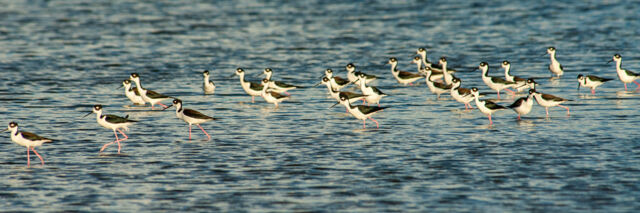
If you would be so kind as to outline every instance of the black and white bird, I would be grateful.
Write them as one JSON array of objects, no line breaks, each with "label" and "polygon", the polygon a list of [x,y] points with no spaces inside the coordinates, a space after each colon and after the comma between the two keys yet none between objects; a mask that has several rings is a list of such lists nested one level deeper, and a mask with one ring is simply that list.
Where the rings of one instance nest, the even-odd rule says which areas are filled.
[{"label": "black and white bird", "polygon": [[204,94],[213,94],[215,93],[215,89],[216,87],[213,81],[209,80],[210,78],[210,73],[208,70],[204,70],[203,73],[203,88]]},{"label": "black and white bird", "polygon": [[532,95],[534,90],[529,90],[530,94],[525,97],[522,97],[518,99],[513,103],[507,107],[512,109],[518,114],[517,119],[517,120],[521,120],[521,115],[525,115],[531,112],[534,100],[534,96]]},{"label": "black and white bird", "polygon": [[561,77],[559,76],[563,75],[563,68],[556,58],[556,48],[554,47],[548,47],[547,50],[547,54],[550,55],[550,63],[548,67],[549,70],[553,75],[554,73],[557,77]]},{"label": "black and white bird", "polygon": [[445,83],[437,82],[435,82],[431,80],[431,76],[433,75],[433,70],[429,69],[425,69],[426,75],[426,83],[428,87],[432,93],[437,95],[437,99],[439,99],[441,94],[448,92],[449,92],[452,87],[452,85],[445,85]]},{"label": "black and white bird", "polygon": [[376,87],[372,86],[367,86],[365,81],[366,77],[367,76],[361,73],[358,77],[359,77],[357,81],[355,82],[360,85],[361,93],[365,95],[365,99],[367,103],[367,105],[372,104],[377,104],[380,108],[380,100],[384,97],[388,95],[384,93]]},{"label": "black and white bird", "polygon": [[7,129],[2,131],[11,131],[11,138],[13,142],[19,145],[27,148],[27,167],[30,167],[30,151],[33,151],[41,161],[43,167],[45,163],[42,157],[38,153],[34,148],[40,146],[44,143],[49,143],[54,140],[47,138],[39,136],[33,133],[22,131],[18,131],[18,124],[15,122],[10,122]]},{"label": "black and white bird", "polygon": [[510,92],[515,96],[515,92],[511,90],[507,89],[513,87],[516,85],[514,82],[505,80],[505,79],[498,77],[492,77],[488,75],[489,71],[489,66],[487,62],[482,62],[479,64],[479,68],[482,72],[482,79],[485,84],[497,92],[498,99],[500,99],[500,91],[502,90],[506,90]]},{"label": "black and white bird", "polygon": [[441,57],[439,60],[439,64],[441,65],[445,84],[447,85],[451,85],[452,83],[452,79],[455,78],[456,78],[452,73],[448,71],[447,66],[447,60],[445,57]]},{"label": "black and white bird", "polygon": [[554,95],[540,93],[533,89],[531,90],[530,91],[530,95],[534,96],[537,103],[542,106],[545,107],[546,115],[547,117],[549,114],[548,107],[558,106],[566,109],[567,111],[567,116],[571,115],[570,114],[570,111],[568,107],[561,105],[563,103],[571,100],[553,96]]},{"label": "black and white bird", "polygon": [[138,73],[132,73],[130,76],[130,80],[134,81],[136,84],[136,89],[145,102],[149,102],[151,104],[151,108],[153,109],[155,104],[158,104],[166,108],[168,107],[160,102],[171,98],[170,96],[164,95],[151,90],[146,89],[142,87],[140,77]]},{"label": "black and white bird", "polygon": [[285,83],[281,81],[276,81],[272,80],[273,72],[274,71],[270,68],[265,68],[263,72],[263,74],[267,76],[265,78],[269,81],[268,86],[273,92],[282,93],[286,93],[284,94],[291,95],[286,91],[293,89],[300,88],[300,86],[297,86]]},{"label": "black and white bird", "polygon": [[[442,66],[438,64],[432,63],[428,60],[427,56],[427,52],[425,48],[419,48],[416,53],[417,54],[421,56],[422,62],[425,67],[425,69],[427,68],[432,70],[433,72],[433,74],[431,75],[440,76],[442,73]],[[456,72],[456,70],[450,69],[448,69],[448,72],[452,73]]]},{"label": "black and white bird", "polygon": [[465,109],[473,109],[473,108],[470,104],[470,102],[474,100],[474,96],[472,94],[470,89],[461,87],[462,80],[458,78],[453,78],[452,80],[452,84],[450,89],[451,95],[455,100],[461,103],[465,104]]},{"label": "black and white bird", "polygon": [[580,73],[577,77],[578,83],[579,81],[578,87],[578,91],[582,85],[582,87],[587,87],[591,89],[591,94],[595,95],[595,89],[599,86],[605,83],[605,82],[613,80],[614,79],[606,78],[602,78],[597,76],[591,75],[587,75],[585,76],[581,74]]},{"label": "black and white bird", "polygon": [[499,110],[506,109],[506,107],[496,104],[495,103],[488,100],[479,100],[479,96],[480,96],[478,88],[472,87],[471,91],[475,99],[475,103],[478,109],[483,113],[488,116],[490,123],[491,126],[492,124],[492,114]]},{"label": "black and white bird", "polygon": [[[412,61],[411,63],[417,64],[417,70],[418,72],[424,74],[426,77],[426,70],[429,68],[422,68],[422,61],[420,57],[419,56],[415,56]],[[430,79],[431,81],[435,81],[439,79],[443,78],[443,74],[441,72],[438,74],[434,74],[432,69],[428,69],[432,71],[432,73]]]},{"label": "black and white bird", "polygon": [[358,78],[358,77],[360,74],[364,74],[366,78],[365,77],[367,85],[368,84],[373,81],[377,79],[378,78],[374,75],[370,75],[362,72],[356,71],[356,66],[352,63],[348,63],[345,68],[347,71],[347,76],[349,81],[352,82],[356,81]]},{"label": "black and white bird", "polygon": [[411,86],[413,81],[414,82],[424,77],[423,75],[417,73],[413,73],[404,71],[401,71],[397,69],[398,61],[396,58],[390,58],[388,62],[391,66],[391,71],[393,75],[399,83],[400,83],[404,85],[410,84]]},{"label": "black and white bird", "polygon": [[333,73],[332,69],[326,69],[325,72],[325,77],[329,78],[332,89],[338,91],[347,86],[352,82],[337,76],[332,75],[334,74]]},{"label": "black and white bird", "polygon": [[186,108],[183,108],[182,101],[179,99],[174,99],[169,107],[174,106],[176,107],[176,117],[177,117],[187,123],[189,127],[189,140],[191,140],[191,129],[193,124],[197,125],[203,132],[208,137],[207,141],[211,140],[211,136],[199,125],[202,123],[214,120],[216,120],[215,118],[205,115],[195,110],[190,109]]},{"label": "black and white bird", "polygon": [[132,87],[131,81],[129,79],[125,79],[127,80],[124,80],[121,87],[124,87],[125,91],[125,95],[133,104],[138,105],[145,105],[146,102],[144,100],[138,91],[137,88]]},{"label": "black and white bird", "polygon": [[328,90],[330,94],[335,100],[340,101],[340,94],[345,94],[348,98],[350,103],[354,103],[356,101],[361,100],[364,102],[366,97],[364,94],[360,94],[351,92],[342,92],[335,90],[331,87],[330,81],[325,75],[322,80],[321,84],[322,84],[326,85]]},{"label": "black and white bird", "polygon": [[265,100],[265,101],[269,103],[273,103],[275,106],[275,108],[278,108],[280,102],[281,102],[290,98],[290,96],[286,96],[276,92],[270,90],[267,85],[270,81],[266,78],[262,80],[263,87],[261,91],[261,95]]},{"label": "black and white bird", "polygon": [[349,98],[346,95],[342,94],[340,96],[340,101],[332,106],[332,107],[338,104],[342,104],[346,107],[348,112],[358,119],[363,121],[363,128],[366,129],[366,120],[367,118],[375,122],[376,123],[376,127],[379,128],[379,123],[371,117],[374,114],[386,108],[386,107],[371,106],[359,105],[354,106],[349,102]]},{"label": "black and white bird", "polygon": [[[115,141],[104,144],[100,150],[101,152],[108,146],[114,143],[118,143],[118,154],[120,154],[121,146],[120,142],[124,141],[128,139],[128,137],[122,130],[128,131],[130,129],[127,127],[131,125],[138,121],[128,119],[128,116],[120,117],[115,115],[105,114],[103,116],[103,109],[102,105],[94,105],[91,112],[90,112],[83,117],[85,117],[93,113],[97,114],[96,115],[96,119],[97,123],[103,127],[108,129],[112,129],[116,138]],[[119,139],[117,132],[121,133],[124,137],[123,139]]]},{"label": "black and white bird", "polygon": [[622,56],[619,54],[615,54],[611,60],[607,62],[609,63],[615,60],[616,64],[616,71],[618,76],[620,80],[624,83],[625,91],[627,90],[627,83],[631,83],[632,82],[639,86],[636,88],[640,88],[640,84],[636,80],[640,79],[640,74],[634,72],[627,69],[625,69],[621,67],[622,61]]},{"label": "black and white bird", "polygon": [[263,85],[259,83],[250,82],[245,80],[245,71],[241,68],[237,68],[235,72],[235,75],[239,76],[240,80],[240,83],[243,89],[246,93],[252,97],[252,102],[253,104],[255,100],[255,96],[261,96],[261,92],[263,88]]},{"label": "black and white bird", "polygon": [[505,73],[505,80],[513,82],[516,84],[514,87],[517,91],[518,92],[525,91],[523,90],[534,89],[529,87],[527,83],[527,79],[526,79],[516,76],[510,74],[511,68],[511,62],[504,60],[501,65],[504,69]]}]

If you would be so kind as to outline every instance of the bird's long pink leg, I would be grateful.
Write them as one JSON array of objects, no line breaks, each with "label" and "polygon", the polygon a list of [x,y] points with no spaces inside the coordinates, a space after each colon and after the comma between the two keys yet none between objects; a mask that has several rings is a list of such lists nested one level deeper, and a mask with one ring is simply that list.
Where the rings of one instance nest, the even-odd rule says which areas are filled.
[{"label": "bird's long pink leg", "polygon": [[118,144],[118,154],[120,154],[121,145],[120,145],[118,136],[117,135],[116,130],[114,130],[114,132],[116,139],[114,142]]},{"label": "bird's long pink leg", "polygon": [[548,110],[548,107],[545,107],[546,114],[547,118],[549,114]]},{"label": "bird's long pink leg", "polygon": [[[120,142],[123,141],[127,140],[128,138],[128,136],[122,131],[118,129],[117,128],[118,132],[119,132],[126,138],[117,140],[118,146],[118,153],[120,153],[121,147],[121,146]],[[117,137],[117,134],[116,135]]]},{"label": "bird's long pink leg", "polygon": [[498,89],[497,94],[498,99],[500,99],[500,89],[499,91]]},{"label": "bird's long pink leg", "polygon": [[284,91],[284,92],[287,96],[291,96],[290,95],[288,92]]},{"label": "bird's long pink leg", "polygon": [[570,113],[569,108],[565,106],[559,105],[557,106],[562,107],[566,109],[567,110],[567,114],[569,117]]},{"label": "bird's long pink leg", "polygon": [[28,169],[30,166],[30,149],[27,145],[27,153],[28,165]]},{"label": "bird's long pink leg", "polygon": [[511,92],[512,95],[515,96],[515,92],[507,88],[504,89],[506,90],[510,92]]},{"label": "bird's long pink leg", "polygon": [[159,102],[157,104],[161,105],[164,109],[167,109],[169,107]]},{"label": "bird's long pink leg", "polygon": [[521,117],[519,113],[517,119],[517,120],[521,120]]},{"label": "bird's long pink leg", "polygon": [[256,103],[254,101],[255,97],[256,96],[251,96],[252,98],[252,103]]},{"label": "bird's long pink leg", "polygon": [[207,136],[209,141],[210,139],[211,141],[211,136],[198,124],[197,125]]},{"label": "bird's long pink leg", "polygon": [[38,156],[41,161],[42,166],[44,166],[44,161],[42,157],[37,153],[34,147],[31,147],[32,151]]},{"label": "bird's long pink leg", "polygon": [[625,91],[627,91],[627,87],[626,83],[623,83],[625,88]]},{"label": "bird's long pink leg", "polygon": [[379,123],[375,120],[372,118],[370,117],[368,118],[376,123],[376,128],[379,128]]},{"label": "bird's long pink leg", "polygon": [[367,119],[363,120],[363,129],[366,129],[366,120]]},{"label": "bird's long pink leg", "polygon": [[634,80],[633,82],[638,86],[639,89],[640,87],[640,83],[638,83],[638,82]]},{"label": "bird's long pink leg", "polygon": [[490,113],[488,116],[490,123],[491,126],[492,124],[492,119]]},{"label": "bird's long pink leg", "polygon": [[189,140],[191,140],[191,124],[189,124]]},{"label": "bird's long pink leg", "polygon": [[151,104],[152,111],[154,108],[154,104]]},{"label": "bird's long pink leg", "polygon": [[592,89],[591,91],[592,95],[595,95],[595,89]]}]

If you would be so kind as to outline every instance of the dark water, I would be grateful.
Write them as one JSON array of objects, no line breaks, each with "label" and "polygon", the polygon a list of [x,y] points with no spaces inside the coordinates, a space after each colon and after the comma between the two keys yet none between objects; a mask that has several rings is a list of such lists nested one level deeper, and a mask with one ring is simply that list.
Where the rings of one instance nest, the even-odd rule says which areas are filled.
[{"label": "dark water", "polygon": [[[625,92],[612,64],[605,64],[615,52],[623,55],[626,68],[640,70],[640,4],[617,1],[530,2],[492,1],[359,1],[348,3],[325,1],[12,1],[0,1],[0,115],[4,123],[17,120],[22,129],[59,140],[38,148],[47,163],[42,168],[34,155],[32,168],[26,168],[25,149],[11,142],[7,132],[0,146],[0,206],[3,211],[228,211],[407,212],[634,212],[640,209],[639,111],[640,97],[637,92]],[[409,60],[418,47],[427,47],[431,61],[447,55],[450,67],[458,69],[466,87],[478,86],[484,93],[490,90],[481,82],[479,71],[471,72],[482,61],[489,62],[494,75],[503,76],[498,63],[510,59],[516,76],[541,77],[539,91],[571,99],[571,117],[567,117],[562,108],[552,108],[548,119],[539,105],[520,123],[511,110],[496,113],[493,127],[479,111],[463,112],[463,106],[446,95],[439,101],[423,85],[403,87],[397,84],[384,64],[389,57],[399,57],[401,69],[415,71]],[[327,109],[334,102],[327,98],[325,86],[292,91],[293,98],[276,110],[260,99],[252,105],[235,78],[228,78],[238,66],[255,75],[267,66],[274,69],[276,79],[307,86],[315,84],[325,68],[332,68],[344,77],[343,67],[352,61],[363,71],[385,77],[374,83],[391,96],[382,99],[382,105],[392,107],[374,116],[380,123],[380,129],[362,129],[362,123],[349,116],[340,107]],[[187,125],[175,117],[174,111],[150,111],[145,108],[131,108],[119,85],[132,72],[139,72],[146,87],[183,99],[186,106],[220,119],[203,125],[214,139],[206,143],[199,129],[194,129],[194,141],[187,140]],[[97,155],[101,145],[114,139],[112,131],[98,126],[94,116],[82,118],[97,103],[103,104],[107,113],[130,116],[142,122],[132,126],[120,156],[113,145],[102,155]],[[595,96],[577,93],[575,76],[580,73],[617,79],[600,87]],[[559,80],[549,81],[548,56],[542,56],[549,45],[558,48],[558,58],[565,68],[565,75]],[[209,68],[218,87],[215,95],[202,96],[200,72]],[[499,104],[509,105],[512,99],[499,100]]]}]

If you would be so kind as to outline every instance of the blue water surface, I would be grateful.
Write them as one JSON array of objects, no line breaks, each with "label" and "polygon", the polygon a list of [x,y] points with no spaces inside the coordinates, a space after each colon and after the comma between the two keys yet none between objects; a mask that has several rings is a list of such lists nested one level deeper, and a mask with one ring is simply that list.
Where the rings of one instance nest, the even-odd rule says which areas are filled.
[{"label": "blue water surface", "polygon": [[[627,93],[617,78],[614,65],[605,63],[617,52],[624,57],[624,68],[640,70],[640,3],[621,1],[372,1],[172,1],[1,0],[0,15],[0,123],[18,122],[21,129],[57,140],[37,148],[47,162],[43,168],[32,154],[32,168],[26,168],[26,149],[13,143],[6,131],[0,147],[0,211],[50,211],[133,212],[137,211],[360,212],[634,212],[640,211],[640,130],[640,95],[632,83]],[[392,77],[387,59],[395,56],[400,62],[399,69],[415,72],[415,65],[409,63],[417,48],[427,48],[431,62],[445,55],[465,87],[478,87],[489,99],[497,97],[480,79],[480,71],[473,70],[483,61],[489,62],[492,76],[504,76],[499,64],[504,60],[512,61],[512,75],[537,78],[539,91],[570,99],[571,116],[560,107],[551,108],[549,118],[539,105],[519,122],[512,110],[495,113],[492,126],[479,110],[467,111],[447,94],[437,101],[424,84],[403,87]],[[359,70],[382,78],[372,83],[389,95],[380,103],[388,108],[373,117],[381,123],[378,130],[370,120],[364,130],[361,122],[344,113],[343,107],[328,108],[334,103],[323,86],[313,87],[328,67],[345,78],[344,65],[354,62]],[[144,87],[182,99],[185,106],[219,119],[202,125],[214,138],[209,142],[198,128],[193,128],[193,140],[188,140],[188,125],[175,117],[174,109],[164,111],[132,106],[118,85],[133,72],[140,73]],[[274,70],[276,79],[310,88],[291,90],[292,98],[276,109],[258,97],[253,104],[236,77],[230,77],[239,66],[245,69],[251,81],[260,81],[259,73],[268,66]],[[140,120],[130,131],[119,156],[112,144],[101,156],[98,152],[103,144],[114,140],[113,132],[96,124],[95,115],[84,118],[94,104],[103,104],[105,112]],[[586,89],[576,90],[578,73],[616,79],[598,88],[595,96]],[[566,73],[559,79],[550,79],[546,48],[553,45]],[[201,71],[209,69],[218,88],[215,95],[203,95]],[[503,92],[499,105],[510,105],[514,98]]]}]

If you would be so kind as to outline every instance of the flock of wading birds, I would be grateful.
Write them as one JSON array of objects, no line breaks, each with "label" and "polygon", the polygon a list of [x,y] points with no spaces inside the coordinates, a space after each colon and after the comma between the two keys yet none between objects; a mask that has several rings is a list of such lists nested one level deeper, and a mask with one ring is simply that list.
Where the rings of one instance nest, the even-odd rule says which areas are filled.
[{"label": "flock of wading birds", "polygon": [[[489,117],[489,125],[493,124],[490,116],[496,111],[509,108],[514,110],[518,115],[518,120],[532,110],[534,100],[545,109],[548,117],[548,107],[558,106],[565,108],[569,116],[569,108],[560,104],[570,100],[538,92],[535,88],[537,84],[532,78],[527,79],[516,76],[510,74],[510,62],[504,60],[501,65],[504,69],[504,78],[489,76],[489,65],[485,62],[480,63],[478,69],[482,71],[482,80],[490,88],[496,91],[499,100],[501,90],[506,90],[515,96],[516,91],[520,92],[528,90],[528,96],[517,99],[513,104],[505,107],[488,100],[481,100],[479,91],[476,87],[469,89],[461,87],[462,80],[454,76],[455,70],[447,68],[447,61],[446,57],[441,57],[436,65],[427,59],[427,54],[425,48],[419,48],[412,62],[417,65],[417,72],[400,71],[397,67],[399,61],[395,58],[390,58],[387,63],[391,65],[391,71],[396,80],[403,85],[410,84],[424,78],[430,91],[439,97],[444,93],[450,93],[453,99],[465,105],[465,109],[473,109],[470,102],[474,101],[477,108]],[[326,70],[321,82],[315,85],[325,84],[331,96],[339,102],[330,107],[342,104],[348,113],[363,121],[363,128],[366,128],[366,120],[369,119],[379,125],[371,116],[385,108],[380,106],[380,100],[387,95],[377,88],[368,84],[378,77],[356,71],[356,66],[350,63],[346,66],[347,74],[347,79],[334,76],[331,69]],[[189,124],[189,139],[191,139],[191,128],[193,124],[197,125],[210,141],[211,137],[199,124],[216,119],[191,109],[183,108],[181,100],[142,87],[139,74],[133,72],[127,80],[122,81],[126,96],[136,105],[144,105],[150,103],[152,111],[157,103],[165,109],[175,106],[177,117]],[[266,68],[262,73],[267,76],[259,83],[250,82],[245,80],[245,72],[241,67],[234,72],[240,79],[240,83],[245,92],[251,96],[253,103],[256,96],[262,97],[266,102],[275,104],[276,109],[282,101],[289,99],[289,90],[301,87],[270,79],[274,74],[271,68]],[[128,131],[128,127],[138,121],[114,115],[103,114],[103,107],[96,104],[86,116],[95,112],[97,123],[106,128],[113,130],[116,140],[102,145],[101,152],[109,145],[117,143],[119,154],[121,149],[121,142],[129,138],[122,130]],[[44,160],[34,148],[53,140],[28,132],[18,131],[18,123],[10,122],[6,130],[11,130],[11,139],[19,145],[27,147],[27,166],[30,167],[30,151],[35,152],[44,167]],[[609,62],[615,61],[617,74],[627,91],[627,83],[635,82],[640,89],[640,83],[635,81],[640,78],[640,74],[621,68],[622,56],[616,53]],[[595,94],[595,88],[612,79],[580,74],[576,77],[580,86],[591,88],[591,94]],[[557,50],[553,47],[548,47],[547,52],[550,57],[549,71],[558,78],[563,75],[563,68],[555,56]],[[213,94],[215,90],[215,84],[209,80],[211,74],[206,69],[203,73],[204,80],[203,89],[205,94]],[[340,90],[351,84],[356,84],[360,89],[362,93],[354,93]],[[173,98],[172,105],[166,106],[160,102]],[[363,105],[352,105],[358,101],[363,101]],[[118,132],[122,134],[123,138],[118,138]],[[137,87],[131,86],[133,81]]]}]

